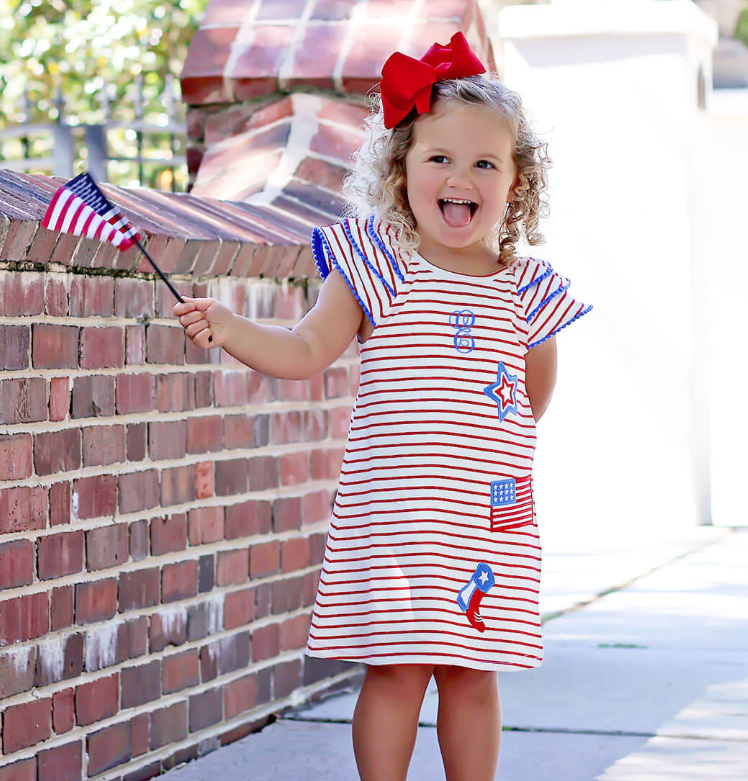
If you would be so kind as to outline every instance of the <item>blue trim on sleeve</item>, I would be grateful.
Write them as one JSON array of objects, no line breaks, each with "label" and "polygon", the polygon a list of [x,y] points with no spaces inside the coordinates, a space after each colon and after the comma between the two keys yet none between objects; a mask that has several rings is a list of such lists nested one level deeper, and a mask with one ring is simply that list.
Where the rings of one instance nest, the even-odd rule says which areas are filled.
[{"label": "blue trim on sleeve", "polygon": [[[538,284],[552,274],[555,273],[549,262],[548,262],[546,271],[530,282],[517,290],[518,294],[523,293],[531,287]],[[534,258],[530,258],[531,260],[535,260]]]},{"label": "blue trim on sleeve", "polygon": [[368,319],[375,328],[377,324],[371,313],[355,289],[351,281],[345,272],[335,259],[333,262],[333,268],[338,271],[342,275],[355,298],[361,307]]},{"label": "blue trim on sleeve", "polygon": [[562,285],[554,291],[542,301],[538,305],[531,313],[526,316],[526,321],[529,323],[540,311],[543,308],[555,297],[568,290],[570,286],[570,281],[567,280],[566,285]]},{"label": "blue trim on sleeve", "polygon": [[[324,234],[320,228],[314,228],[312,234],[312,249],[317,267],[323,279],[327,278],[333,269],[337,270],[345,280],[354,297],[373,326],[377,325],[371,313],[357,292],[352,282],[335,257],[327,240]],[[321,252],[323,247],[326,252]]]},{"label": "blue trim on sleeve", "polygon": [[396,297],[395,291],[372,264],[366,256],[361,248],[355,240],[350,229],[347,218],[341,222],[350,242],[355,251],[364,263],[371,271],[383,284],[393,298]]},{"label": "blue trim on sleeve", "polygon": [[373,215],[367,219],[367,233],[370,237],[379,247],[382,251],[384,253],[401,282],[405,282],[404,276],[395,258],[387,248],[380,236],[376,232],[374,229],[374,217]]},{"label": "blue trim on sleeve", "polygon": [[577,320],[593,309],[593,305],[589,305],[573,318],[554,330],[553,332],[542,339],[528,345],[528,351],[533,348],[541,344],[555,335],[561,330]]},{"label": "blue trim on sleeve", "polygon": [[312,232],[312,237],[311,246],[316,266],[323,280],[326,279],[330,272],[330,268],[325,257],[324,248],[332,258],[331,250],[322,231],[319,227],[315,227]]}]

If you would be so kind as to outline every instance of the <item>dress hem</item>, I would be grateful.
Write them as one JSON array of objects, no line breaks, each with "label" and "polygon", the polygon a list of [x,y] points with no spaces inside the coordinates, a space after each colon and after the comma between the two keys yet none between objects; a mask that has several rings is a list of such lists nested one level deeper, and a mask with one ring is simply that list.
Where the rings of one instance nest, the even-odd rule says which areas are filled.
[{"label": "dress hem", "polygon": [[535,669],[541,665],[543,660],[528,659],[526,664],[516,663],[499,663],[481,662],[477,660],[455,660],[453,656],[445,654],[393,654],[388,656],[368,657],[353,657],[318,649],[311,650],[308,646],[305,650],[306,656],[348,662],[354,664],[363,664],[375,666],[380,666],[396,664],[420,664],[447,665],[479,670],[501,672],[517,672],[525,670]]}]

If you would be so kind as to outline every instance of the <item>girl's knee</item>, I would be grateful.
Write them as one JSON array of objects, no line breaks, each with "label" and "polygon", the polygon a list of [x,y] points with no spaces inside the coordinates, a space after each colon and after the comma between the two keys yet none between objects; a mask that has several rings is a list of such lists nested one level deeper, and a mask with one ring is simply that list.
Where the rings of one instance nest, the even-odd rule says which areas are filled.
[{"label": "girl's knee", "polygon": [[394,665],[367,665],[366,680],[383,686],[390,686],[407,690],[425,690],[434,672],[434,665],[410,664],[398,664]]},{"label": "girl's knee", "polygon": [[436,665],[434,672],[434,676],[440,695],[448,694],[454,691],[464,695],[481,697],[494,696],[498,693],[497,673],[491,671],[478,670],[450,665]]}]

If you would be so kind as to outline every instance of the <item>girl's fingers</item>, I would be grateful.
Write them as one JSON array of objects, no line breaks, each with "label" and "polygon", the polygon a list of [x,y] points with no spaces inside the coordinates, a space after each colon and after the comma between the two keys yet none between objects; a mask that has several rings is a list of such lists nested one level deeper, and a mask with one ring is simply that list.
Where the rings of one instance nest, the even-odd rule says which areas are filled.
[{"label": "girl's fingers", "polygon": [[194,342],[197,346],[201,348],[206,349],[213,346],[212,341],[212,337],[208,335],[207,330],[205,333],[201,332],[196,338]]},{"label": "girl's fingers", "polygon": [[184,303],[179,303],[175,304],[172,311],[175,316],[179,317],[191,312],[196,311],[201,312],[208,309],[213,304],[213,299],[203,298],[194,298],[184,297]]},{"label": "girl's fingers", "polygon": [[206,310],[214,303],[214,299],[208,298],[197,298],[193,299],[185,299],[185,301],[191,303],[195,309],[202,311]]},{"label": "girl's fingers", "polygon": [[195,332],[194,336],[191,336],[193,343],[197,346],[204,349],[213,346],[211,342],[212,337],[210,329],[206,326]]},{"label": "girl's fingers", "polygon": [[199,334],[203,331],[209,328],[207,321],[202,319],[198,322],[190,325],[185,328],[186,332],[189,337],[193,339]]},{"label": "girl's fingers", "polygon": [[185,298],[184,303],[176,303],[173,308],[173,313],[179,320],[180,325],[184,328],[187,335],[198,347],[207,348],[213,346],[213,335],[205,311],[214,303],[214,299],[197,299]]},{"label": "girl's fingers", "polygon": [[175,317],[180,317],[196,309],[194,302],[190,299],[185,299],[184,302],[179,302],[174,305],[172,311]]},{"label": "girl's fingers", "polygon": [[203,313],[198,311],[193,311],[181,316],[179,319],[182,326],[185,327],[197,322],[205,320]]}]

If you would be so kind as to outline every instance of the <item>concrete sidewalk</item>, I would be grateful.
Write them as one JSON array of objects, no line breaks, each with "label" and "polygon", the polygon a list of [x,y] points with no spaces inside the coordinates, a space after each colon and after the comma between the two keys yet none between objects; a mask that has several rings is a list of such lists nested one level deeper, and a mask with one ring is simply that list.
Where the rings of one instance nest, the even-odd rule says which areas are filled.
[{"label": "concrete sidewalk", "polygon": [[[748,532],[701,529],[678,540],[623,543],[588,551],[546,553],[543,598],[547,659],[541,668],[529,672],[499,674],[505,728],[497,780],[511,781],[746,781],[748,772]],[[217,776],[242,781],[357,781],[350,736],[350,723],[357,692],[340,693],[315,706],[282,714],[280,720],[266,729],[170,773],[167,781],[210,781]],[[438,698],[432,682],[422,708],[418,739],[408,781],[444,781],[435,727]]]}]

